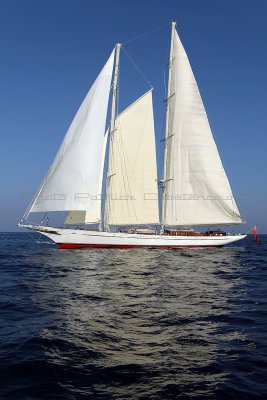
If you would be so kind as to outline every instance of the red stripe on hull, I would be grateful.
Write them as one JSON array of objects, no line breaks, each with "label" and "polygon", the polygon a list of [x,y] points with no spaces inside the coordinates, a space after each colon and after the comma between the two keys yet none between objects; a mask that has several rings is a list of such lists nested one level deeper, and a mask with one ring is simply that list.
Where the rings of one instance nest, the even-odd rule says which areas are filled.
[{"label": "red stripe on hull", "polygon": [[77,244],[65,243],[61,243],[57,245],[62,249],[71,249],[92,248],[117,248],[121,249],[138,248],[164,248],[168,249],[183,248],[206,248],[213,247],[217,248],[224,247],[221,245],[214,245],[202,246],[194,245],[182,246],[184,245],[178,246],[171,246],[166,245],[162,246],[137,245],[118,245],[98,244]]}]

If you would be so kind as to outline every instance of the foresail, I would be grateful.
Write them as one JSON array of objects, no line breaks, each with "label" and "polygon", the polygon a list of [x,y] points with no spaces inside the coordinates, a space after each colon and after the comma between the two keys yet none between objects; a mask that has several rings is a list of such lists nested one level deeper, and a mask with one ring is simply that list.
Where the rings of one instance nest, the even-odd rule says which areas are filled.
[{"label": "foresail", "polygon": [[114,51],[113,51],[104,67],[95,81],[80,107],[60,147],[53,163],[50,168],[29,212],[50,211],[85,211],[90,214],[91,222],[100,220],[100,209],[98,196],[101,171],[102,153],[106,120],[108,103],[114,60]]},{"label": "foresail", "polygon": [[106,217],[107,225],[126,225],[159,224],[156,156],[153,115],[152,98],[152,92],[150,90],[125,110],[116,118],[114,131],[111,135],[110,153],[109,160],[109,173],[107,186]]},{"label": "foresail", "polygon": [[109,128],[105,133],[102,152],[101,165],[100,173],[99,178],[99,182],[97,198],[97,210],[92,213],[91,211],[70,211],[65,219],[64,224],[67,225],[76,225],[91,224],[95,223],[100,222],[99,217],[101,214],[102,187],[103,185],[103,176],[104,170],[105,158]]},{"label": "foresail", "polygon": [[97,222],[99,221],[92,221],[92,219],[90,213],[91,212],[81,211],[70,211],[67,215],[64,222],[65,225],[84,225],[84,224]]},{"label": "foresail", "polygon": [[165,144],[166,148],[164,186],[165,184],[162,218],[163,224],[185,226],[196,225],[217,225],[242,223],[242,219],[237,207],[213,137],[201,96],[185,51],[175,30],[173,39],[170,80],[170,95],[168,101],[169,108]]}]

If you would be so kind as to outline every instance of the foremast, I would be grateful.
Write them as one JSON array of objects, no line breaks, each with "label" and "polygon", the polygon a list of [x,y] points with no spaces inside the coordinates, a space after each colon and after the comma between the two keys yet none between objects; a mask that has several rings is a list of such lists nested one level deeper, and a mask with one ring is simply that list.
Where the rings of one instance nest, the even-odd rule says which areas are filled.
[{"label": "foremast", "polygon": [[166,208],[165,204],[166,200],[166,193],[165,189],[166,185],[167,167],[168,159],[168,141],[169,137],[174,133],[169,131],[169,111],[170,113],[169,101],[170,97],[175,93],[171,94],[171,80],[172,74],[173,52],[173,42],[174,34],[176,26],[176,22],[172,22],[171,38],[170,47],[170,51],[168,69],[168,83],[167,87],[166,110],[165,128],[164,151],[164,171],[162,185],[162,195],[161,218],[161,230],[163,233],[164,227],[164,223],[166,215]]},{"label": "foremast", "polygon": [[117,114],[118,110],[117,108],[118,98],[118,86],[119,66],[120,56],[121,44],[117,43],[115,47],[115,63],[113,80],[112,99],[111,111],[110,126],[110,132],[109,153],[108,168],[106,180],[105,202],[104,209],[104,218],[103,216],[104,224],[104,231],[109,230],[108,221],[108,215],[110,207],[109,202],[109,198],[110,192],[109,194],[110,179],[112,178],[113,170],[112,172],[113,143],[113,136],[116,129],[115,124]]}]

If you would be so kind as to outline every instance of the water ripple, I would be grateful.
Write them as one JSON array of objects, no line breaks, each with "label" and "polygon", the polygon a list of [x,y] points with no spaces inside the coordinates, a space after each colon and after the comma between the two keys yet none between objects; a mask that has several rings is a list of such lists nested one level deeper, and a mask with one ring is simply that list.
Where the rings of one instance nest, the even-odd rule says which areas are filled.
[{"label": "water ripple", "polygon": [[262,236],[261,245],[257,246],[250,238],[240,244],[220,249],[190,250],[79,250],[75,251],[59,250],[52,245],[40,244],[37,248],[25,234],[8,234],[2,237],[0,248],[1,255],[0,330],[0,387],[1,399],[133,399],[256,399],[264,399],[267,392],[267,340],[266,336],[267,320],[266,276],[267,256],[267,237]]}]

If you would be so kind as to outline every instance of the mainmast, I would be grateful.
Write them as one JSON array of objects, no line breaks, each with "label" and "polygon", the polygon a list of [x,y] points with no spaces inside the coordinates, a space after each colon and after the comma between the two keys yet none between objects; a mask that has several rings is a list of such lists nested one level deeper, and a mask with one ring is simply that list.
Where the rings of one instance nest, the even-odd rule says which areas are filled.
[{"label": "mainmast", "polygon": [[113,137],[115,130],[115,122],[117,114],[117,106],[118,84],[119,64],[121,44],[119,42],[115,47],[115,64],[113,81],[112,100],[111,112],[110,127],[110,136],[109,155],[108,168],[106,182],[106,194],[105,198],[104,221],[104,232],[108,229],[107,223],[108,219],[109,207],[109,197],[110,193],[109,192],[110,180],[113,175],[112,167],[113,163],[112,161],[113,149]]},{"label": "mainmast", "polygon": [[167,172],[168,154],[168,140],[169,136],[173,134],[172,132],[169,132],[169,100],[171,96],[171,83],[172,73],[173,51],[173,42],[174,34],[176,26],[176,22],[172,22],[171,40],[170,49],[169,63],[168,68],[168,83],[167,92],[166,105],[167,103],[166,110],[165,135],[164,158],[164,174],[162,184],[162,197],[161,220],[161,230],[165,229],[164,228],[165,215],[166,211],[165,202],[165,195],[166,197],[165,189]]},{"label": "mainmast", "polygon": [[110,126],[110,130],[111,138],[115,127],[115,121],[117,114],[117,100],[118,84],[119,64],[121,44],[117,43],[119,44],[116,44],[115,63],[114,74],[113,83],[112,100],[111,115]]}]

